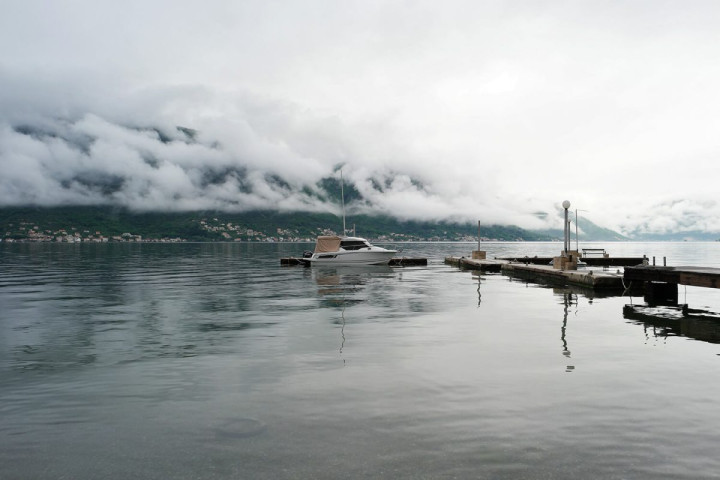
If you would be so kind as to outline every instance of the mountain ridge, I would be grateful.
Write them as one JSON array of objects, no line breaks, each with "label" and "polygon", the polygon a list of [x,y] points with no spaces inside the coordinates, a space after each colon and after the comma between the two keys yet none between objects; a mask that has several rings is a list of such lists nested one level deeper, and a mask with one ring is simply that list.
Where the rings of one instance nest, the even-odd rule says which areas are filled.
[{"label": "mountain ridge", "polygon": [[[310,241],[320,234],[340,233],[343,221],[332,213],[282,212],[264,210],[236,213],[216,211],[180,212],[134,212],[125,208],[109,206],[29,207],[0,207],[0,233],[5,239],[25,240],[49,237],[47,241],[55,240],[59,237],[74,236],[79,238],[114,237],[129,234],[146,238],[178,238],[197,241]],[[400,220],[386,215],[352,215],[347,222],[348,227],[356,226],[357,234],[369,238],[392,241],[423,240],[473,241],[477,239],[477,224]],[[550,232],[534,232],[514,226],[487,225],[480,229],[484,240],[521,241],[557,241],[557,236]]]},{"label": "mountain ridge", "polygon": [[[98,232],[109,237],[130,233],[148,238],[180,238],[193,241],[226,241],[230,240],[249,241],[296,241],[300,239],[311,241],[319,234],[342,233],[342,219],[337,214],[299,211],[285,212],[274,210],[253,210],[242,212],[230,212],[211,210],[176,212],[148,211],[134,211],[125,207],[105,205],[101,206],[59,206],[55,207],[35,206],[0,206],[0,239],[30,240],[30,230],[36,227],[35,240],[41,235],[56,237],[77,232],[81,234]],[[447,220],[439,221],[406,220],[380,214],[353,214],[347,218],[348,231],[355,225],[358,235],[370,238],[396,241],[416,240],[477,241],[477,223]],[[638,234],[627,236],[597,225],[585,218],[579,218],[577,228],[580,241],[717,241],[717,234],[699,231],[671,232],[660,234]],[[525,229],[512,225],[481,225],[480,235],[485,240],[514,241],[562,241],[563,233],[561,229]],[[576,227],[571,222],[571,239],[575,238]],[[228,222],[236,228],[231,233],[227,228]]]}]

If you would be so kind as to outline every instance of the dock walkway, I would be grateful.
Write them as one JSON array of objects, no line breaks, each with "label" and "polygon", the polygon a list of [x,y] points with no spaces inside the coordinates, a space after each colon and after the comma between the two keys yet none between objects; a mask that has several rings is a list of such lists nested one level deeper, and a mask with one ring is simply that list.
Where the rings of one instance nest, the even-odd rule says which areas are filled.
[{"label": "dock walkway", "polygon": [[[646,258],[644,257],[621,257],[599,256],[582,256],[580,260],[590,266],[614,267],[627,266],[632,266],[641,265]],[[553,257],[537,257],[539,256],[530,257],[526,256],[522,257],[517,256],[515,257],[502,257],[498,259],[518,263],[526,263],[540,265],[550,265],[553,261]]]},{"label": "dock walkway", "polygon": [[626,267],[624,274],[625,281],[658,282],[691,286],[711,288],[720,288],[720,268],[689,266],[678,266],[674,267],[660,266],[646,266]]},{"label": "dock walkway", "polygon": [[549,265],[538,265],[527,263],[517,263],[506,260],[490,259],[482,260],[459,257],[445,257],[445,263],[468,269],[478,270],[486,272],[500,272],[515,276],[521,276],[527,278],[540,278],[555,282],[580,286],[592,289],[613,289],[620,290],[624,289],[622,275],[608,272],[597,272],[589,270],[558,270]]},{"label": "dock walkway", "polygon": [[509,264],[510,262],[506,260],[494,259],[496,260],[486,259],[473,259],[465,257],[445,257],[445,263],[462,268],[474,270],[479,270],[487,272],[500,272],[503,265]]},{"label": "dock walkway", "polygon": [[[388,266],[426,266],[428,263],[428,259],[419,257],[395,257],[390,259]],[[288,266],[309,265],[309,262],[302,258],[292,257],[285,257],[280,259],[280,266]]]}]

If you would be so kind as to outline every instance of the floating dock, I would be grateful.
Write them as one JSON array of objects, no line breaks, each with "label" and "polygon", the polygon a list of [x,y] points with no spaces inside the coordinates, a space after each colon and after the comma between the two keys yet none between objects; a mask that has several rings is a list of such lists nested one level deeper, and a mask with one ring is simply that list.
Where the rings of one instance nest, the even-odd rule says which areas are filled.
[{"label": "floating dock", "polygon": [[[579,259],[589,266],[616,267],[621,267],[642,265],[647,259],[647,257],[626,257],[584,256]],[[532,257],[525,256],[523,257],[502,257],[497,260],[504,260],[515,263],[523,263],[539,265],[550,265],[553,261],[553,257],[540,257],[536,256]]]},{"label": "floating dock", "polygon": [[661,266],[639,265],[641,266],[629,267],[625,269],[624,276],[626,281],[659,282],[670,284],[677,284],[700,287],[713,288],[720,288],[720,269],[708,267],[682,266],[673,267]]},{"label": "floating dock", "polygon": [[283,266],[289,266],[306,265],[307,262],[304,261],[304,259],[295,257],[283,257],[285,258],[280,258],[280,265]]},{"label": "floating dock", "polygon": [[539,278],[556,283],[575,285],[591,289],[605,289],[624,290],[623,277],[620,273],[600,272],[585,270],[558,270],[549,265],[537,265],[529,263],[518,263],[500,259],[474,259],[463,257],[445,257],[445,263],[468,269],[479,270],[485,272],[500,272],[515,276],[520,276],[526,278]]},{"label": "floating dock", "polygon": [[685,266],[670,267],[666,266],[642,265],[641,266],[629,267],[625,269],[624,276],[625,282],[631,284],[639,284],[643,287],[645,299],[650,305],[678,305],[678,285],[709,288],[720,288],[720,269],[711,267]]},{"label": "floating dock", "polygon": [[[428,258],[414,257],[395,257],[390,260],[388,264],[390,266],[427,266],[428,262]],[[308,266],[309,262],[302,258],[291,257],[280,258],[280,266],[295,266],[299,265]]]},{"label": "floating dock", "polygon": [[389,263],[390,266],[427,266],[428,262],[428,258],[416,257],[397,257],[391,259]]},{"label": "floating dock", "polygon": [[502,270],[502,266],[510,263],[510,261],[497,259],[492,260],[490,259],[473,259],[466,257],[451,257],[445,257],[445,263],[456,266],[460,268],[472,270],[479,270],[483,272],[499,272]]}]

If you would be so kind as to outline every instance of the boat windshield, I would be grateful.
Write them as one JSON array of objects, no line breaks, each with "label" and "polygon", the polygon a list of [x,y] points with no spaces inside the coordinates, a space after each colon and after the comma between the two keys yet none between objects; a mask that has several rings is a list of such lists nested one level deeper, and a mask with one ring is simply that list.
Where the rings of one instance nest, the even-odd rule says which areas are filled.
[{"label": "boat windshield", "polygon": [[371,246],[367,242],[360,240],[343,240],[340,245],[345,251],[358,250],[364,248],[368,248]]}]

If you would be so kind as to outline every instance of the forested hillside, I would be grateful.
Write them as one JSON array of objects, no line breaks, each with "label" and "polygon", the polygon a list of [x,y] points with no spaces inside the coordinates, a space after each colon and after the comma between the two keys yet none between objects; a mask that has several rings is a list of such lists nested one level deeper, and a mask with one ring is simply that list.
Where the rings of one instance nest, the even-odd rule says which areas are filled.
[{"label": "forested hillside", "polygon": [[[297,212],[254,211],[238,213],[216,212],[211,211],[175,213],[161,212],[135,212],[115,207],[63,207],[49,208],[24,207],[0,209],[0,232],[3,238],[57,241],[57,237],[72,236],[79,238],[111,238],[129,234],[147,239],[175,238],[191,241],[288,241],[313,240],[319,233],[342,233],[342,219],[332,214]],[[477,225],[439,222],[404,221],[385,216],[358,215],[347,218],[347,227],[350,231],[354,225],[357,235],[373,239],[399,240],[477,240]],[[512,226],[483,226],[481,234],[485,240],[524,241],[557,239],[550,233],[535,233]]]}]

